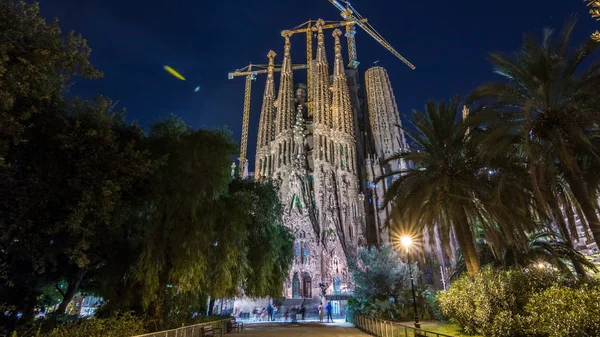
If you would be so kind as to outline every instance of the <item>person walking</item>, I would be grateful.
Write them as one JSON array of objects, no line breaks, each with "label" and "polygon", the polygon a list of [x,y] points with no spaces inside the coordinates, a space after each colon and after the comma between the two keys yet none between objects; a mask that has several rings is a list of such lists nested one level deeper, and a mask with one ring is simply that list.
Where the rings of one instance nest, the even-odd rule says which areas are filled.
[{"label": "person walking", "polygon": [[292,307],[291,314],[291,321],[296,323],[298,310],[295,306],[293,309]]},{"label": "person walking", "polygon": [[300,311],[302,320],[305,320],[305,315],[306,309],[303,303],[300,308]]},{"label": "person walking", "polygon": [[277,307],[275,306],[273,306],[272,317],[272,321],[276,321],[276,319]]},{"label": "person walking", "polygon": [[268,321],[272,321],[273,315],[273,308],[270,303],[266,309],[267,311],[267,313]]},{"label": "person walking", "polygon": [[332,307],[331,302],[328,302],[327,307],[326,305],[327,317],[327,323],[329,323],[330,318],[332,323],[333,323],[332,312]]},{"label": "person walking", "polygon": [[319,320],[322,324],[324,317],[324,309],[322,303],[320,303],[318,307]]}]

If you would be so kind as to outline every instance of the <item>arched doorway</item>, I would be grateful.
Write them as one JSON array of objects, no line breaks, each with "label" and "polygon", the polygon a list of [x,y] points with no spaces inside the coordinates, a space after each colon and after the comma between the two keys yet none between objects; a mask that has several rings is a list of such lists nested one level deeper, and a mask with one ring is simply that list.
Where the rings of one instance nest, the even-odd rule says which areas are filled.
[{"label": "arched doorway", "polygon": [[300,298],[300,283],[298,275],[298,273],[294,273],[293,279],[292,282],[292,297],[295,298]]},{"label": "arched doorway", "polygon": [[312,280],[310,276],[311,275],[305,274],[303,276],[303,297],[306,298],[312,298]]}]

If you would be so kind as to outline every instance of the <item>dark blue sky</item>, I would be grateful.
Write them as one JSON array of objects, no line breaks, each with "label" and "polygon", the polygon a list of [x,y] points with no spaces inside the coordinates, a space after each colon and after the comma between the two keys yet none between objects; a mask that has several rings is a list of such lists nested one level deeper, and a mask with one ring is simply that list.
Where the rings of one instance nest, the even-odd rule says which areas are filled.
[{"label": "dark blue sky", "polygon": [[[341,20],[339,13],[327,0],[265,0],[261,1],[241,0],[40,0],[43,16],[60,19],[63,30],[75,30],[85,37],[92,49],[91,61],[106,74],[103,79],[91,81],[78,80],[71,94],[88,97],[101,94],[119,101],[118,106],[127,108],[129,120],[137,120],[144,126],[173,112],[194,127],[230,127],[239,142],[242,118],[244,79],[227,80],[227,73],[250,63],[266,63],[266,55],[270,48],[278,53],[277,63],[281,62],[283,43],[280,32],[312,19]],[[589,16],[582,0],[422,0],[412,1],[390,0],[356,0],[351,3],[394,47],[418,68],[412,71],[362,31],[357,34],[358,57],[363,71],[376,60],[388,69],[402,116],[421,108],[428,99],[446,99],[455,95],[467,93],[481,82],[497,78],[486,59],[490,51],[513,51],[519,47],[523,32],[532,31],[540,35],[543,27],[561,28],[569,14],[576,13],[581,17],[574,40],[580,41],[589,35],[597,25]],[[256,133],[264,84],[264,75],[254,83],[249,145],[249,159],[253,162]],[[293,62],[304,62],[304,37],[299,35],[292,38]],[[163,71],[163,64],[175,68],[188,79],[184,83]],[[327,31],[326,42],[329,58],[333,53],[331,31]],[[296,71],[297,76],[304,78],[305,74]],[[195,86],[201,86],[201,91],[194,92]]]}]

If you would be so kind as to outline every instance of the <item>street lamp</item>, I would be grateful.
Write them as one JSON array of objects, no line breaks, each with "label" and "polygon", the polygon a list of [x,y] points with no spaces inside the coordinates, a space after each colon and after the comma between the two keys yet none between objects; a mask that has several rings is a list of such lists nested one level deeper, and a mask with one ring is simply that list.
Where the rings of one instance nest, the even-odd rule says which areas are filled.
[{"label": "street lamp", "polygon": [[403,247],[404,246],[406,250],[409,270],[413,300],[414,314],[415,323],[414,324],[415,328],[420,329],[420,324],[418,319],[417,304],[412,272],[412,268],[410,256],[409,249],[413,244],[412,238],[408,236],[402,236],[400,241]]}]

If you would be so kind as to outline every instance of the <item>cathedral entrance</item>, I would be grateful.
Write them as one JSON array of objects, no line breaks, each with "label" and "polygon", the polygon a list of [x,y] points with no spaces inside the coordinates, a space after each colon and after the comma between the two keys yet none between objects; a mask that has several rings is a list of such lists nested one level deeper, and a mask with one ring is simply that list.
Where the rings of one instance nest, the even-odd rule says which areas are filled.
[{"label": "cathedral entrance", "polygon": [[292,284],[292,297],[295,298],[300,298],[300,283],[299,278],[297,273],[294,273]]},{"label": "cathedral entrance", "polygon": [[312,298],[312,280],[309,274],[304,274],[303,281],[303,297],[306,298]]}]

